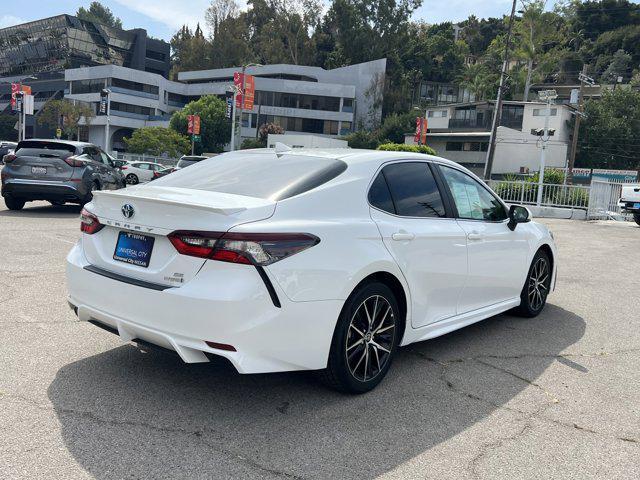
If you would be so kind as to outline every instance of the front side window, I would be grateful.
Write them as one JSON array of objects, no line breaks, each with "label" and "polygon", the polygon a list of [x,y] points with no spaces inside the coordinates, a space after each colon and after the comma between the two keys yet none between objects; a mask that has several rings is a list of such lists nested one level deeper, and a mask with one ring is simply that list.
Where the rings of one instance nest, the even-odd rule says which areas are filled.
[{"label": "front side window", "polygon": [[440,166],[442,172],[453,197],[454,202],[458,212],[458,216],[463,219],[494,221],[501,221],[507,219],[507,213],[502,203],[483,186],[477,181],[468,175],[450,167]]},{"label": "front side window", "polygon": [[[394,208],[391,212],[400,216],[415,217],[445,217],[446,213],[441,195],[428,163],[422,162],[403,162],[389,165],[383,168],[382,175],[386,181]],[[376,187],[381,195],[385,195],[381,184],[373,183],[372,190]],[[389,201],[386,202],[387,207],[377,207],[388,212]]]}]

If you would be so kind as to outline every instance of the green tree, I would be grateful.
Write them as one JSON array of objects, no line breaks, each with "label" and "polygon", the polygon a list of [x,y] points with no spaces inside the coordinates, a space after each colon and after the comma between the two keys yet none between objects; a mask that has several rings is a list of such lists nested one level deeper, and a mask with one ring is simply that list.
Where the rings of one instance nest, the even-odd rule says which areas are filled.
[{"label": "green tree", "polygon": [[178,72],[192,70],[199,70],[211,68],[211,44],[204,36],[199,24],[198,24],[193,34],[186,24],[175,34],[170,41],[172,55],[171,59],[172,63],[171,77],[175,78]]},{"label": "green tree", "polygon": [[156,156],[168,155],[170,157],[176,158],[189,152],[190,148],[190,142],[188,138],[169,128],[161,127],[144,127],[134,131],[131,137],[123,139],[127,146],[127,150],[132,153],[145,154]]},{"label": "green tree", "polygon": [[284,134],[285,130],[279,125],[272,123],[265,123],[260,126],[258,130],[259,139],[264,143],[265,147],[268,140],[268,134]]},{"label": "green tree", "polygon": [[605,91],[601,100],[587,100],[585,104],[585,111],[586,117],[581,126],[579,137],[576,164],[582,167],[601,168],[640,169],[640,151],[636,148],[640,143],[640,92],[629,89],[617,89],[613,91]]},{"label": "green tree", "polygon": [[612,83],[617,83],[618,76],[624,79],[630,77],[630,66],[632,59],[631,55],[627,54],[624,50],[620,49],[614,55],[611,62],[607,68],[602,74],[601,79],[603,82]]},{"label": "green tree", "polygon": [[229,143],[231,135],[231,122],[225,117],[226,109],[226,102],[214,95],[206,95],[195,101],[188,103],[182,110],[175,112],[172,116],[170,123],[171,128],[182,135],[187,135],[187,115],[199,115],[201,119],[201,142],[195,143],[195,149],[197,153],[208,152],[214,153],[223,151],[224,146]]},{"label": "green tree", "polygon": [[0,139],[10,141],[17,141],[18,136],[15,127],[17,120],[17,116],[6,114],[0,114]]},{"label": "green tree", "polygon": [[40,111],[37,117],[38,124],[46,126],[53,130],[61,126],[63,135],[69,139],[77,137],[79,126],[84,120],[84,125],[90,125],[95,114],[89,104],[80,102],[75,103],[67,99],[57,100],[48,100]]},{"label": "green tree", "polygon": [[123,28],[121,19],[115,16],[108,7],[103,6],[99,1],[93,1],[87,10],[83,7],[79,7],[75,15],[80,19],[99,23],[105,25],[116,28],[121,29]]}]

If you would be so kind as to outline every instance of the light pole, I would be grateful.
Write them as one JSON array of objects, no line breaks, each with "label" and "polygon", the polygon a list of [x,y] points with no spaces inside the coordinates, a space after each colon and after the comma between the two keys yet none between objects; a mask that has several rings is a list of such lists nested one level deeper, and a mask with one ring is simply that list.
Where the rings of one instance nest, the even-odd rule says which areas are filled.
[{"label": "light pole", "polygon": [[517,0],[513,0],[512,8],[509,22],[505,47],[504,57],[500,79],[500,81],[493,118],[489,146],[487,153],[484,176],[487,180],[491,178],[491,174],[495,152],[496,144],[497,129],[500,123],[502,112],[503,97],[509,64],[509,52],[511,45],[512,30],[516,9]]},{"label": "light pole", "polygon": [[547,143],[549,139],[549,122],[551,106],[551,102],[557,98],[557,94],[555,90],[539,91],[539,98],[546,101],[545,123],[543,137],[540,161],[540,167],[538,184],[537,201],[536,203],[538,207],[541,206],[543,194],[544,175]]},{"label": "light pole", "polygon": [[100,109],[104,108],[104,114],[106,115],[105,134],[105,152],[109,154],[109,146],[110,114],[110,96],[111,90],[106,88],[101,91],[101,102]]},{"label": "light pole", "polygon": [[[262,67],[263,65],[256,63],[249,63],[242,66],[242,85],[240,95],[241,93],[240,116],[240,123],[239,136],[241,139],[242,129],[242,118],[244,111],[245,87],[245,73],[247,68],[252,67]],[[234,133],[235,129],[235,101],[234,105],[232,117],[232,146],[231,150],[235,150],[235,137]]]}]

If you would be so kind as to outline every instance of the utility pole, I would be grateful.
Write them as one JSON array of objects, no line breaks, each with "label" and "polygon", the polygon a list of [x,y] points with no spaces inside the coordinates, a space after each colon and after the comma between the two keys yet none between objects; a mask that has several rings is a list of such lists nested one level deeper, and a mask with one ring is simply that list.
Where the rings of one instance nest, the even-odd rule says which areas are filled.
[{"label": "utility pole", "polygon": [[572,141],[572,145],[566,175],[566,180],[568,184],[572,184],[573,169],[574,167],[578,141],[580,124],[584,109],[583,101],[584,95],[584,86],[586,82],[592,87],[595,83],[594,79],[586,75],[587,71],[587,65],[585,64],[582,71],[579,76],[580,83],[580,87],[578,95],[578,110],[575,116],[574,128]]},{"label": "utility pole", "polygon": [[502,111],[503,95],[505,87],[505,82],[507,74],[509,62],[509,53],[511,42],[512,28],[515,16],[517,0],[513,0],[512,8],[509,22],[505,47],[504,59],[501,74],[492,124],[489,147],[487,153],[484,175],[484,179],[490,179],[495,152],[497,129],[500,123]]},{"label": "utility pole", "polygon": [[549,123],[551,107],[551,102],[557,98],[557,93],[555,90],[539,91],[539,98],[542,100],[546,100],[547,105],[546,106],[544,131],[542,140],[543,140],[541,152],[540,163],[537,198],[536,206],[541,206],[543,196],[545,164],[546,156],[547,143],[549,140]]}]

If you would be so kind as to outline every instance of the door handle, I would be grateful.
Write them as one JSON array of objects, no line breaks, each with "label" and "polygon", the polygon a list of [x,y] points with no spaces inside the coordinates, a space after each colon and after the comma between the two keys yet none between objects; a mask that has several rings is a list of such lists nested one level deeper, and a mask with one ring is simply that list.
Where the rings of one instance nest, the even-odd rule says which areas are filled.
[{"label": "door handle", "polygon": [[482,240],[484,237],[484,235],[478,232],[471,232],[467,234],[467,238],[470,240]]},{"label": "door handle", "polygon": [[396,241],[410,241],[414,239],[415,237],[416,236],[412,233],[404,232],[396,232],[391,235],[392,239]]}]

